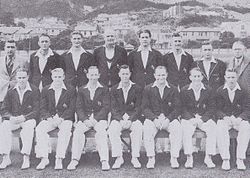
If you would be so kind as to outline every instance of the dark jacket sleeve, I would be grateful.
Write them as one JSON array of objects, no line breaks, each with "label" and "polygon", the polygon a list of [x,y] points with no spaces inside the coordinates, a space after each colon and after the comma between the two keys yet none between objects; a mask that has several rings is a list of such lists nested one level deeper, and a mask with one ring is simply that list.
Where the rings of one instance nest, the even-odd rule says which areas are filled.
[{"label": "dark jacket sleeve", "polygon": [[69,104],[62,114],[61,117],[62,118],[66,120],[72,120],[73,122],[75,110],[76,104],[76,89],[72,88],[71,88],[68,96],[68,100],[70,100]]},{"label": "dark jacket sleeve", "polygon": [[97,114],[96,112],[95,119],[98,121],[103,119],[104,116],[105,118],[110,110],[110,96],[109,89],[107,88],[105,88],[105,90],[103,94],[104,95],[102,99],[102,108]]},{"label": "dark jacket sleeve", "polygon": [[11,106],[12,108],[11,101],[10,92],[7,92],[7,93],[3,101],[3,103],[1,107],[1,113],[3,120],[9,120],[9,119],[12,115],[10,111],[11,111]]},{"label": "dark jacket sleeve", "polygon": [[243,112],[238,116],[241,118],[244,120],[245,120],[250,122],[250,118],[249,120],[250,116],[250,96],[246,94],[245,94],[243,98],[242,97],[243,101],[242,100],[243,104]]},{"label": "dark jacket sleeve", "polygon": [[142,101],[142,112],[143,114],[146,118],[147,119],[153,120],[152,121],[158,117],[158,116],[154,114],[150,108],[150,97],[149,99],[150,95],[149,97],[150,88],[146,87],[145,88],[143,92]]}]

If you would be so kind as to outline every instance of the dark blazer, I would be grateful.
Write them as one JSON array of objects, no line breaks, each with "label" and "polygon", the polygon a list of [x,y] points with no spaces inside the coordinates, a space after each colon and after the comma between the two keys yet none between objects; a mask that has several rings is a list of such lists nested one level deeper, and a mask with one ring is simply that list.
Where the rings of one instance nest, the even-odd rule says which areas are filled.
[{"label": "dark blazer", "polygon": [[62,55],[62,59],[65,66],[65,82],[75,87],[79,87],[87,84],[88,80],[86,76],[86,73],[89,67],[96,64],[95,62],[92,54],[88,52],[86,53],[82,53],[80,57],[80,60],[76,71],[71,53],[67,51],[68,52],[63,53]]},{"label": "dark blazer", "polygon": [[23,101],[21,105],[19,97],[17,90],[14,88],[8,91],[1,108],[2,117],[5,119],[9,119],[12,116],[18,116],[22,115],[24,116],[26,120],[34,119],[38,122],[39,121],[39,117],[40,93],[38,89],[34,85],[30,85],[32,91],[29,90],[25,92],[24,96],[23,97]]},{"label": "dark blazer", "polygon": [[40,81],[42,81],[42,86],[44,87],[52,83],[51,74],[51,70],[55,69],[56,68],[64,68],[64,66],[62,64],[61,58],[60,55],[53,51],[54,55],[49,57],[46,64],[42,74],[39,67],[39,57],[34,55],[36,55],[36,52],[32,53],[30,57],[30,76],[29,81],[37,87],[39,87]]},{"label": "dark blazer", "polygon": [[211,88],[215,90],[219,88],[220,86],[224,84],[224,77],[226,68],[226,64],[220,60],[219,59],[215,59],[216,61],[216,63],[214,63],[212,62],[210,67],[209,78],[208,77],[206,74],[204,67],[203,62],[202,60],[195,61],[193,65],[194,67],[198,67],[201,71],[204,77],[202,82],[207,85],[211,87]]},{"label": "dark blazer", "polygon": [[95,61],[98,67],[100,74],[100,80],[99,78],[100,83],[105,85],[106,86],[110,87],[115,85],[115,84],[119,83],[120,79],[118,75],[119,70],[119,66],[124,65],[122,64],[127,64],[127,53],[125,49],[119,46],[115,46],[115,51],[113,59],[112,58],[111,68],[108,68],[107,59],[105,53],[105,47],[102,46],[94,50],[94,53],[93,53]]},{"label": "dark blazer", "polygon": [[180,114],[180,102],[178,90],[177,88],[170,84],[169,83],[170,87],[171,88],[165,87],[164,91],[163,98],[160,97],[159,89],[156,87],[152,87],[153,84],[151,84],[146,86],[143,93],[142,106],[142,112],[146,119],[154,120],[155,119],[162,113],[171,121],[175,119],[177,119]]},{"label": "dark blazer", "polygon": [[250,112],[249,101],[249,97],[246,92],[247,91],[241,90],[236,90],[234,99],[232,104],[229,98],[227,89],[223,89],[224,87],[224,85],[217,89],[216,96],[216,106],[217,112],[216,112],[218,120],[224,118],[222,117],[234,115],[235,117],[239,117],[245,120],[248,120],[249,122]]},{"label": "dark blazer", "polygon": [[90,116],[93,112],[94,116],[94,117],[97,121],[102,120],[106,120],[108,119],[108,115],[110,108],[110,100],[109,89],[106,87],[98,87],[95,92],[95,94],[93,100],[90,99],[90,93],[88,89],[84,86],[83,86],[79,88],[77,98],[76,110],[78,118],[79,121],[83,121],[89,119]]},{"label": "dark blazer", "polygon": [[111,106],[112,120],[118,120],[118,121],[122,120],[122,116],[126,113],[130,116],[129,119],[129,120],[134,121],[138,119],[140,119],[141,111],[142,90],[142,88],[138,85],[133,83],[128,93],[127,101],[125,102],[122,89],[118,89],[119,83],[111,88]]},{"label": "dark blazer", "polygon": [[185,52],[186,55],[182,55],[181,60],[180,67],[179,71],[178,69],[173,52],[171,52],[166,54],[165,54],[162,61],[163,65],[167,68],[168,72],[168,76],[167,80],[172,84],[180,89],[184,86],[190,83],[189,76],[189,71],[191,70],[193,62],[194,62],[193,58],[189,53]]},{"label": "dark blazer", "polygon": [[154,49],[152,49],[149,53],[147,64],[145,69],[141,58],[141,52],[136,49],[129,53],[128,58],[128,63],[132,72],[131,79],[133,82],[139,85],[144,88],[147,85],[154,82],[155,78],[154,77],[154,70],[157,66],[161,64],[161,60],[162,56],[160,52]]},{"label": "dark blazer", "polygon": [[212,89],[209,87],[205,86],[205,89],[202,89],[200,95],[200,97],[198,101],[195,100],[195,96],[193,91],[191,88],[190,90],[188,89],[190,85],[187,85],[183,87],[180,92],[180,96],[182,108],[182,113],[181,118],[184,119],[188,120],[195,117],[195,114],[199,114],[204,122],[208,121],[210,119],[215,119],[214,115],[215,109],[215,104],[214,95]]},{"label": "dark blazer", "polygon": [[49,89],[51,85],[47,85],[49,86],[44,87],[41,94],[41,98],[40,115],[41,120],[43,120],[58,114],[59,117],[64,119],[74,121],[74,117],[76,101],[76,90],[74,87],[67,85],[66,84],[66,89],[67,90],[63,89],[58,102],[56,106],[55,103],[55,92],[53,89]]}]

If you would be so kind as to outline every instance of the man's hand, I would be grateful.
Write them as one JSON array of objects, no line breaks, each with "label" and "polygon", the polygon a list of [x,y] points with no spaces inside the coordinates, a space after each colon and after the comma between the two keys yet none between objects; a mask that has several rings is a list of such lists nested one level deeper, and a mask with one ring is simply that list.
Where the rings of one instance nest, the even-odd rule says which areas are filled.
[{"label": "man's hand", "polygon": [[154,119],[154,121],[153,121],[157,129],[161,129],[162,125],[161,121],[158,119]]},{"label": "man's hand", "polygon": [[92,125],[92,121],[89,119],[88,119],[84,121],[84,123],[86,126],[86,127],[90,128],[94,125]]},{"label": "man's hand", "polygon": [[14,125],[18,123],[17,121],[17,117],[13,116],[11,116],[10,119],[11,124],[13,124]]},{"label": "man's hand", "polygon": [[24,116],[22,115],[21,115],[17,117],[16,120],[17,123],[21,123],[25,121],[26,120]]},{"label": "man's hand", "polygon": [[122,117],[124,121],[127,121],[128,120],[130,116],[126,113],[122,116]]},{"label": "man's hand", "polygon": [[125,122],[125,120],[121,120],[120,123],[123,129],[129,129],[131,126],[132,122],[130,120],[126,120]]}]

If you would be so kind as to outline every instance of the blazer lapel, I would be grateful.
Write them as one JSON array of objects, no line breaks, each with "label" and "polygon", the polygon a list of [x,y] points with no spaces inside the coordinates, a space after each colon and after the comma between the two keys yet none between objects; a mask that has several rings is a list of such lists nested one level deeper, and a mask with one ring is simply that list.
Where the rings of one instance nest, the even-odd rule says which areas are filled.
[{"label": "blazer lapel", "polygon": [[17,101],[19,107],[21,104],[21,103],[18,93],[16,89],[12,90],[14,91],[14,101]]},{"label": "blazer lapel", "polygon": [[119,51],[118,51],[116,46],[115,46],[113,59],[111,63],[111,67],[110,68],[114,67],[116,65],[119,55],[120,57]]},{"label": "blazer lapel", "polygon": [[244,57],[243,60],[242,64],[240,68],[239,76],[242,74],[245,69],[249,64],[249,60],[248,62]]},{"label": "blazer lapel", "polygon": [[64,89],[62,89],[62,91],[57,104],[56,106],[59,106],[64,100],[66,94],[66,90]]},{"label": "blazer lapel", "polygon": [[204,77],[208,80],[208,76],[206,74],[204,66],[203,61],[198,61],[197,63],[198,69],[199,67]]},{"label": "blazer lapel", "polygon": [[30,97],[31,91],[26,91],[23,97],[23,102],[20,104],[23,105],[26,103],[27,99],[31,98]]},{"label": "blazer lapel", "polygon": [[214,63],[215,62],[212,62],[210,67],[209,74],[209,78],[210,78],[213,72],[218,64],[218,62]]},{"label": "blazer lapel", "polygon": [[153,51],[149,51],[148,57],[146,65],[146,68],[151,65],[154,55]]},{"label": "blazer lapel", "polygon": [[102,96],[102,87],[98,87],[95,92],[93,100],[97,100],[98,99],[101,94]]},{"label": "blazer lapel", "polygon": [[135,94],[134,85],[132,85],[128,93],[127,100],[126,99],[126,104],[129,103],[130,103],[130,102],[135,96]]},{"label": "blazer lapel", "polygon": [[120,88],[121,89],[117,89],[116,92],[118,97],[119,103],[120,101],[123,105],[125,102],[125,100],[122,89]]},{"label": "blazer lapel", "polygon": [[173,65],[178,72],[178,67],[176,62],[175,57],[173,53],[173,52],[169,55],[171,55],[170,60]]},{"label": "blazer lapel", "polygon": [[55,108],[55,91],[53,89],[49,89],[48,92],[49,92],[49,96],[51,100],[53,108],[54,106]]},{"label": "blazer lapel", "polygon": [[[162,100],[165,100],[169,94],[170,92],[170,88],[167,87],[167,85],[164,89]],[[159,97],[160,95],[159,91],[158,89]]]},{"label": "blazer lapel", "polygon": [[73,60],[72,53],[68,53],[68,55],[67,53],[68,57],[67,60],[68,58],[68,63],[70,66],[69,67],[74,69],[74,71],[76,71],[75,64],[74,66]]},{"label": "blazer lapel", "polygon": [[136,59],[138,60],[138,64],[143,70],[144,68],[142,60],[141,52],[140,51],[136,51]]}]

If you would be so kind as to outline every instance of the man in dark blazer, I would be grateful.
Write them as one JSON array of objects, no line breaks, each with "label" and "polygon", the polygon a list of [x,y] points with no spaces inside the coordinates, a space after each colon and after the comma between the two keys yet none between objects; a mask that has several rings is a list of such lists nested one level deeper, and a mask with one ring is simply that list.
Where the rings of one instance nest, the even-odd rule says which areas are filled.
[{"label": "man in dark blazer", "polygon": [[50,71],[56,68],[63,67],[62,65],[62,61],[60,55],[50,49],[50,37],[46,34],[41,34],[39,38],[38,44],[41,48],[39,50],[31,54],[29,63],[30,67],[30,76],[29,81],[41,90],[42,90],[42,88],[52,83],[51,75]]},{"label": "man in dark blazer", "polygon": [[95,62],[92,54],[88,52],[84,49],[82,47],[83,37],[81,33],[82,32],[75,31],[71,33],[71,40],[72,46],[68,51],[63,54],[62,55],[63,60],[63,64],[65,67],[65,82],[70,84],[73,86],[78,88],[82,86],[87,84],[88,80],[86,76],[86,72],[89,67],[96,64],[95,63]]},{"label": "man in dark blazer", "polygon": [[[12,131],[21,128],[20,134],[22,142],[22,147],[21,152],[23,155],[23,163],[21,169],[26,169],[30,167],[30,158],[29,156],[31,152],[33,141],[34,135],[34,131],[37,121],[38,123],[39,111],[39,100],[40,94],[39,90],[28,82],[28,69],[22,68],[16,69],[16,75],[15,75],[17,83],[14,88],[13,88],[8,91],[3,103],[1,110],[0,129],[0,154],[3,154],[3,159],[0,165],[0,169],[4,169],[11,164],[10,155],[12,144]],[[3,122],[1,121],[3,118]]]},{"label": "man in dark blazer", "polygon": [[217,123],[217,135],[218,133],[217,139],[219,151],[223,161],[222,165],[222,169],[226,170],[230,170],[230,154],[229,150],[230,140],[229,131],[232,127],[238,131],[237,144],[237,152],[236,159],[237,169],[243,170],[247,169],[244,163],[244,159],[246,159],[246,153],[250,137],[250,126],[249,122],[250,112],[249,102],[250,104],[249,95],[246,91],[241,88],[237,81],[238,77],[237,72],[233,69],[227,69],[225,73],[225,84],[218,88],[216,95],[216,99],[217,117],[219,119]]},{"label": "man in dark blazer", "polygon": [[202,52],[202,59],[198,60],[194,62],[193,66],[196,67],[200,68],[201,71],[204,77],[202,82],[207,85],[211,87],[214,91],[215,90],[219,87],[224,84],[224,76],[226,68],[226,64],[220,60],[213,57],[213,48],[211,43],[207,42],[204,43],[203,43],[201,48]]},{"label": "man in dark blazer", "polygon": [[140,86],[130,81],[131,72],[128,65],[122,65],[119,72],[119,76],[121,80],[120,83],[116,85],[111,88],[111,115],[112,113],[111,120],[112,120],[108,131],[111,144],[112,152],[112,157],[116,157],[116,160],[112,168],[115,169],[119,169],[124,162],[122,152],[122,142],[120,136],[122,131],[127,129],[131,130],[130,137],[131,137],[131,141],[132,157],[131,162],[135,168],[141,168],[141,165],[138,159],[140,156],[140,151],[142,140],[142,124],[140,120],[141,114],[141,109],[142,89]]},{"label": "man in dark blazer", "polygon": [[71,134],[71,129],[74,121],[74,117],[76,100],[76,89],[73,87],[65,84],[63,80],[65,79],[63,68],[56,68],[51,71],[51,77],[53,82],[49,85],[43,88],[41,95],[40,113],[40,117],[41,121],[36,129],[36,139],[37,143],[35,149],[36,157],[42,159],[36,169],[40,170],[45,168],[49,163],[48,155],[50,150],[49,145],[49,137],[48,133],[54,129],[59,128],[57,146],[56,150],[56,154],[55,169],[59,170],[63,168],[62,161],[65,157],[66,151],[70,140]]},{"label": "man in dark blazer", "polygon": [[98,81],[100,74],[98,69],[95,65],[88,68],[87,77],[89,81],[85,86],[80,87],[78,91],[76,109],[78,120],[75,126],[72,143],[72,154],[71,161],[67,168],[69,170],[74,170],[79,163],[81,156],[85,143],[85,134],[88,130],[93,129],[96,131],[95,138],[100,159],[102,166],[102,170],[110,170],[109,161],[108,136],[106,129],[107,129],[108,125],[108,115],[110,108],[110,100],[109,89],[101,85]]},{"label": "man in dark blazer", "polygon": [[119,66],[124,65],[122,64],[127,64],[127,53],[125,49],[115,44],[115,31],[111,29],[106,29],[104,35],[105,45],[100,47],[96,48],[93,53],[95,61],[100,73],[100,80],[99,78],[100,83],[110,88],[116,84],[119,83],[119,78],[118,74],[119,70]]},{"label": "man in dark blazer", "polygon": [[185,164],[185,168],[193,168],[193,149],[192,138],[196,128],[200,128],[202,130],[206,133],[206,148],[205,157],[204,161],[208,168],[216,167],[212,161],[211,156],[216,154],[216,122],[214,118],[215,105],[215,101],[213,95],[213,90],[207,86],[202,83],[203,76],[199,68],[193,68],[190,72],[190,77],[191,83],[185,86],[181,89],[180,94],[182,109],[181,121],[183,137],[182,139],[183,141],[184,152],[187,156],[187,160]]},{"label": "man in dark blazer", "polygon": [[142,105],[142,113],[146,119],[144,123],[143,130],[144,145],[148,159],[147,168],[154,168],[155,162],[155,142],[154,138],[158,131],[159,130],[165,130],[169,132],[170,148],[170,152],[171,158],[170,162],[172,168],[178,168],[179,166],[177,159],[179,157],[179,153],[182,146],[182,131],[181,124],[178,118],[180,114],[180,102],[177,88],[167,82],[167,69],[163,66],[156,67],[154,77],[156,78],[155,82],[145,87],[143,94]]},{"label": "man in dark blazer", "polygon": [[148,30],[140,30],[139,32],[139,36],[140,46],[136,49],[129,53],[128,58],[128,63],[132,72],[131,78],[132,82],[133,82],[139,85],[144,88],[147,85],[154,82],[154,70],[157,66],[161,64],[161,60],[162,56],[160,52],[156,50],[151,48],[151,32]]},{"label": "man in dark blazer", "polygon": [[189,84],[189,71],[191,70],[193,62],[193,58],[190,54],[183,50],[182,46],[183,44],[182,36],[178,33],[174,33],[172,37],[172,46],[173,50],[163,56],[162,63],[167,69],[168,71],[168,76],[167,80],[172,84],[177,87],[179,91],[183,86]]}]

